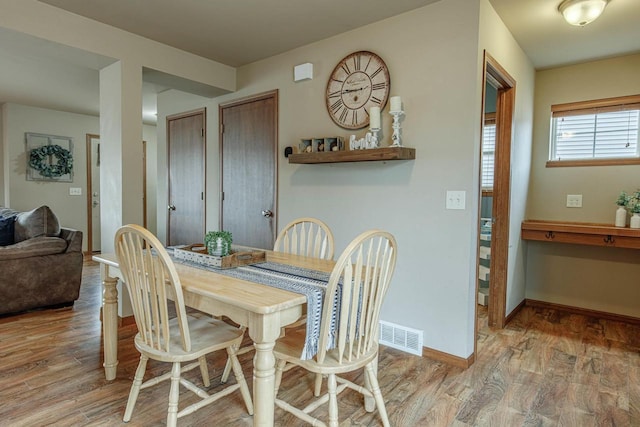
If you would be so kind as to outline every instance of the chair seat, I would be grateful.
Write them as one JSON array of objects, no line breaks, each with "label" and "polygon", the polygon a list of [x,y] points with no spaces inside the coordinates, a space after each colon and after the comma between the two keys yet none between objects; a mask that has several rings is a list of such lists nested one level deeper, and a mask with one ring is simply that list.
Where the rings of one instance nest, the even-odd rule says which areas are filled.
[{"label": "chair seat", "polygon": [[304,328],[295,330],[278,340],[275,346],[274,351],[276,359],[282,360],[302,367],[313,373],[330,374],[338,374],[352,371],[364,366],[377,357],[378,353],[378,347],[374,346],[369,352],[356,358],[354,357],[352,361],[344,360],[346,357],[340,363],[338,349],[333,349],[328,351],[322,364],[318,364],[315,359],[301,360],[300,355],[302,354],[306,336],[306,332]]},{"label": "chair seat", "polygon": [[232,345],[240,345],[243,336],[243,332],[235,326],[230,325],[223,321],[212,318],[198,318],[187,315],[191,337],[191,351],[187,352],[183,350],[183,346],[180,340],[179,326],[177,318],[174,318],[169,321],[169,325],[171,332],[171,338],[170,342],[171,352],[169,353],[157,350],[145,344],[142,339],[140,333],[136,334],[135,341],[135,347],[142,353],[153,359],[165,362],[180,362],[191,361],[212,352],[224,349]]}]

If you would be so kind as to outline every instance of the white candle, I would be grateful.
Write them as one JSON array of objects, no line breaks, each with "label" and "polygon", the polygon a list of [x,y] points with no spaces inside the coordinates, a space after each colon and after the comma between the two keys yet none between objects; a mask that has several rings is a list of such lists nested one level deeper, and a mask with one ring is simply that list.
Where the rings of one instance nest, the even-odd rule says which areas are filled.
[{"label": "white candle", "polygon": [[371,107],[369,111],[370,119],[370,128],[373,129],[380,129],[380,107]]},{"label": "white candle", "polygon": [[390,98],[390,112],[398,112],[402,111],[402,106],[401,97],[399,96],[395,96]]}]

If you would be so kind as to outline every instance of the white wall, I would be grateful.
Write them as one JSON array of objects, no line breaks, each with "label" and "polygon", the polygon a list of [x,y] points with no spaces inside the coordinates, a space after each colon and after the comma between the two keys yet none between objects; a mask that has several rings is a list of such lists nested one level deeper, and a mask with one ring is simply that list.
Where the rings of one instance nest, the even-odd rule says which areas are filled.
[{"label": "white wall", "polygon": [[[58,217],[61,225],[81,230],[86,237],[87,229],[87,195],[86,134],[99,134],[99,118],[97,117],[8,103],[2,106],[5,135],[0,142],[7,153],[6,163],[7,169],[6,185],[8,189],[9,202],[7,206],[17,210],[30,210],[44,204],[49,206]],[[29,132],[73,137],[74,177],[73,182],[26,181],[27,159],[25,144],[25,132]],[[148,164],[152,166],[147,171],[148,193],[156,192],[155,174],[156,126],[144,125],[143,129],[148,149]],[[81,187],[83,196],[69,196],[69,187]],[[156,218],[155,195],[154,203],[148,212],[150,218]],[[82,250],[87,250],[85,237]]]},{"label": "white wall", "polygon": [[[15,104],[5,104],[7,135],[5,142],[8,148],[9,186],[10,208],[22,211],[30,210],[42,205],[48,205],[58,217],[61,225],[81,230],[86,233],[86,160],[85,138],[87,133],[99,134],[99,122],[97,117],[62,112]],[[74,182],[26,181],[27,157],[25,146],[25,132],[39,133],[71,137],[73,141],[74,175]],[[69,196],[69,187],[83,187],[83,196]]]}]

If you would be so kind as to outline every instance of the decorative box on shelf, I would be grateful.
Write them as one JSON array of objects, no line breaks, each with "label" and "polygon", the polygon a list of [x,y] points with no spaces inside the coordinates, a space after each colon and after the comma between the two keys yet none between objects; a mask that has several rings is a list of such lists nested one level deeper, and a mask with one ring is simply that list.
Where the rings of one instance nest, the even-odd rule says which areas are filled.
[{"label": "decorative box on shelf", "polygon": [[306,138],[300,139],[299,149],[299,153],[314,153],[331,152],[342,151],[345,149],[343,137],[336,136],[338,137],[328,137]]},{"label": "decorative box on shelf", "polygon": [[248,248],[241,248],[236,249],[232,248],[231,254],[227,256],[217,256],[209,255],[204,245],[199,243],[189,245],[179,248],[174,248],[174,256],[178,259],[192,262],[206,266],[221,269],[233,268],[244,265],[258,264],[266,261],[266,255],[265,251]]}]

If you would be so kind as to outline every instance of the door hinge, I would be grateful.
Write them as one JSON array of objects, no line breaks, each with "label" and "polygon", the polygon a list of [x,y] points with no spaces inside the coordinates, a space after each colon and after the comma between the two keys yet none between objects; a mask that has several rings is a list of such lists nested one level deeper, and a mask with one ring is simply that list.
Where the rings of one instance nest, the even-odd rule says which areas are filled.
[{"label": "door hinge", "polygon": [[204,130],[205,129],[201,128],[201,136],[204,137]]},{"label": "door hinge", "polygon": [[224,133],[224,125],[222,122],[220,125],[220,132],[221,134]]},{"label": "door hinge", "polygon": [[223,201],[224,201],[224,192],[221,192],[221,196],[220,200]]},{"label": "door hinge", "polygon": [[201,200],[204,200],[204,194],[205,193],[201,192]]}]

